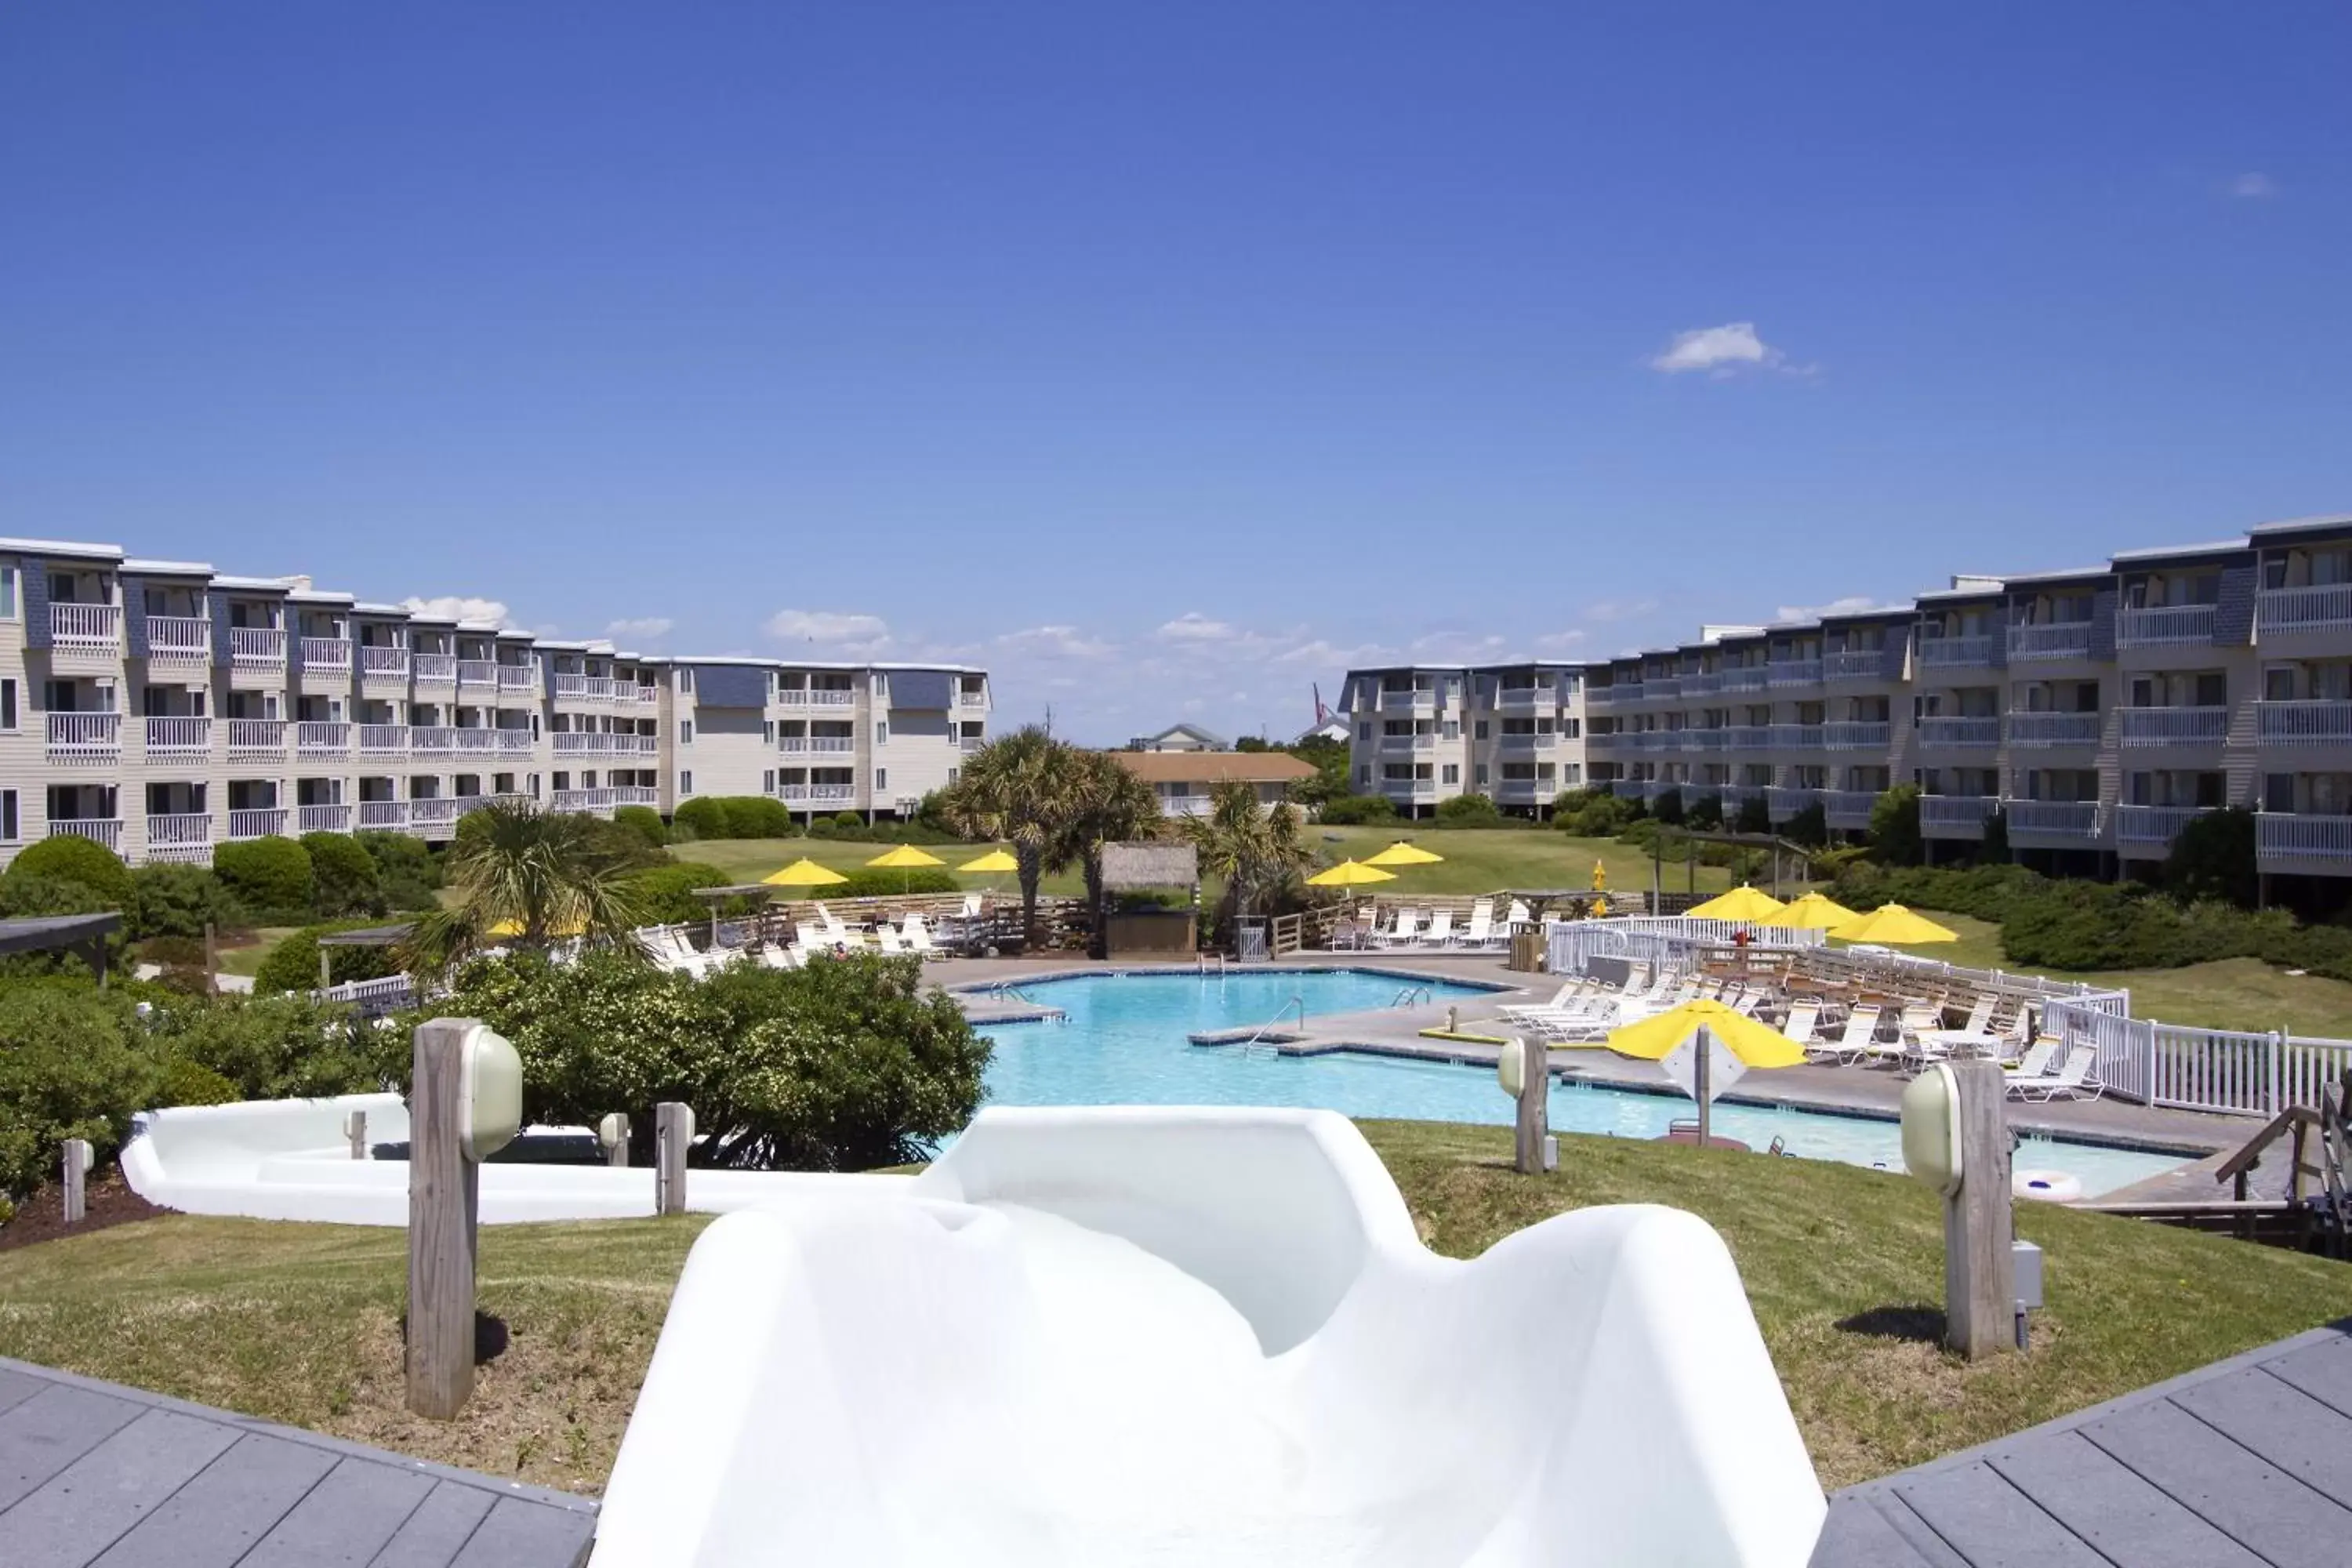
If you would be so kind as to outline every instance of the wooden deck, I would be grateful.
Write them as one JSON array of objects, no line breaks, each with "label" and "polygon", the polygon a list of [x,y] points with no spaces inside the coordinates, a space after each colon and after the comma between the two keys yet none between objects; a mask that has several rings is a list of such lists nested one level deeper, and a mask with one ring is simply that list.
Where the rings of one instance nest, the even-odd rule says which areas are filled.
[{"label": "wooden deck", "polygon": [[592,1501],[404,1458],[131,1389],[0,1358],[0,1563],[11,1568],[296,1568],[326,1563],[390,1568],[572,1568],[586,1561],[595,1516]]},{"label": "wooden deck", "polygon": [[2010,1564],[2080,1568],[2252,1568],[2352,1563],[2352,1319],[2219,1363],[2021,1434],[1836,1494],[1812,1568],[1987,1568]]}]

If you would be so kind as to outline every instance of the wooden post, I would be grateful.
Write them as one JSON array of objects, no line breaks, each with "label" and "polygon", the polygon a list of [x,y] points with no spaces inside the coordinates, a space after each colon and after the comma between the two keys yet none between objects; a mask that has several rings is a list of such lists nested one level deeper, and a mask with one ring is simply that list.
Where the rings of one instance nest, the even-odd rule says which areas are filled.
[{"label": "wooden post", "polygon": [[442,1019],[428,1021],[415,1029],[410,1111],[409,1290],[406,1359],[406,1405],[413,1412],[436,1419],[453,1419],[470,1395],[474,1374],[478,1189],[478,1167],[462,1153],[460,1081],[464,1042],[476,1019]]},{"label": "wooden post", "polygon": [[207,994],[218,994],[218,954],[216,931],[214,922],[207,921],[204,929],[205,990]]},{"label": "wooden post", "polygon": [[1523,1173],[1540,1173],[1544,1168],[1544,1144],[1549,1130],[1549,1051],[1541,1037],[1527,1037],[1522,1046],[1520,1092],[1517,1097],[1515,1128],[1515,1169]]},{"label": "wooden post", "polygon": [[69,1226],[81,1223],[86,1214],[86,1176],[92,1161],[91,1146],[87,1140],[68,1139],[62,1143],[61,1166],[61,1185],[63,1200],[63,1223]]},{"label": "wooden post", "polygon": [[346,1119],[344,1131],[349,1143],[351,1158],[356,1161],[368,1159],[369,1146],[367,1130],[367,1113],[363,1110],[355,1110]]},{"label": "wooden post", "polygon": [[1703,1149],[1707,1148],[1710,1132],[1710,1074],[1712,1042],[1709,1032],[1702,1026],[1696,1033],[1697,1054],[1695,1064],[1694,1089],[1697,1106],[1698,1145]]},{"label": "wooden post", "polygon": [[319,979],[321,991],[328,990],[331,986],[331,951],[322,943],[318,945],[319,960]]},{"label": "wooden post", "polygon": [[2011,1141],[2004,1116],[2004,1082],[2000,1066],[1991,1060],[1951,1063],[1958,1100],[1962,1177],[1958,1193],[1945,1201],[1946,1345],[1976,1361],[2014,1347],[2013,1239]]},{"label": "wooden post", "polygon": [[687,1201],[687,1153],[691,1136],[691,1114],[688,1108],[680,1102],[659,1102],[655,1108],[656,1130],[656,1214],[661,1215],[684,1214]]}]

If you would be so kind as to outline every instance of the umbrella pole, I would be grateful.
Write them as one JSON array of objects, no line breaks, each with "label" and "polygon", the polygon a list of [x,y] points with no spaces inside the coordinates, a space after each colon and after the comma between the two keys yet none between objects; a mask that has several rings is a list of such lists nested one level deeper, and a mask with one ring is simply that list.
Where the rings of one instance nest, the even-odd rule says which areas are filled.
[{"label": "umbrella pole", "polygon": [[1709,1100],[1710,1096],[1710,1062],[1712,1048],[1711,1033],[1702,1025],[1697,1034],[1698,1051],[1694,1082],[1698,1107],[1697,1116],[1699,1146],[1703,1149],[1708,1146],[1710,1132]]}]

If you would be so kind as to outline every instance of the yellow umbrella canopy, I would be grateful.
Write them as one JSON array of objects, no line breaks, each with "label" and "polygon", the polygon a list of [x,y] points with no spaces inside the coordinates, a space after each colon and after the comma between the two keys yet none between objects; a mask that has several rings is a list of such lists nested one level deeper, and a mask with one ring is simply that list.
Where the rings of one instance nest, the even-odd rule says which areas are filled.
[{"label": "yellow umbrella canopy", "polygon": [[1001,873],[1015,871],[1019,868],[1016,858],[1008,851],[1000,848],[991,850],[956,868],[957,871],[968,873]]},{"label": "yellow umbrella canopy", "polygon": [[1781,901],[1750,886],[1744,884],[1685,911],[1688,916],[1745,921],[1759,921],[1782,909]]},{"label": "yellow umbrella canopy", "polygon": [[1424,865],[1441,862],[1444,857],[1401,840],[1376,854],[1367,858],[1361,864],[1377,867],[1399,867]]},{"label": "yellow umbrella canopy", "polygon": [[1781,929],[1828,930],[1860,920],[1861,916],[1822,893],[1809,892],[1758,923]]},{"label": "yellow umbrella canopy", "polygon": [[945,861],[914,846],[908,845],[896,847],[866,862],[868,867],[897,868],[941,866]]},{"label": "yellow umbrella canopy", "polygon": [[1805,1059],[1802,1048],[1783,1034],[1718,1002],[1695,1000],[1612,1032],[1605,1042],[1610,1049],[1622,1055],[1651,1060],[1662,1060],[1702,1027],[1748,1067],[1775,1068],[1796,1065]]},{"label": "yellow umbrella canopy", "polygon": [[791,887],[810,887],[834,885],[845,882],[848,878],[803,858],[761,879],[766,885]]},{"label": "yellow umbrella canopy", "polygon": [[1307,885],[1320,887],[1350,887],[1395,879],[1392,873],[1374,866],[1349,859],[1307,879]]},{"label": "yellow umbrella canopy", "polygon": [[[498,921],[489,928],[487,934],[494,938],[509,938],[523,935],[526,929],[522,921],[510,917]],[[549,934],[560,938],[579,937],[585,930],[585,921],[576,918],[551,931]]]},{"label": "yellow umbrella canopy", "polygon": [[1898,904],[1889,903],[1853,922],[1830,929],[1828,935],[1845,941],[1880,944],[1905,945],[1958,941],[1958,933],[1921,916]]}]

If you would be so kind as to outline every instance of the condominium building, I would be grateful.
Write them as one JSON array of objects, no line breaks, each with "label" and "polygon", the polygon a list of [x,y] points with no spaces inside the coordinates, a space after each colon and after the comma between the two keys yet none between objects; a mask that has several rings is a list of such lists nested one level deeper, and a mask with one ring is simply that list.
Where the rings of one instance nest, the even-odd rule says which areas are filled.
[{"label": "condominium building", "polygon": [[44,836],[75,833],[133,860],[207,860],[218,842],[299,832],[389,829],[444,839],[470,803],[502,795],[601,815],[634,803],[669,812],[691,794],[772,794],[799,813],[901,814],[954,775],[961,753],[980,743],[989,705],[986,674],[959,668],[854,666],[638,655],[599,642],[543,638],[497,625],[462,622],[315,588],[306,577],[236,577],[202,563],[128,558],[114,545],[0,538],[0,861]]},{"label": "condominium building", "polygon": [[2263,525],[2226,542],[2125,552],[2095,567],[2001,577],[1961,576],[1908,604],[1749,628],[1709,628],[1697,642],[1588,666],[1586,743],[1593,779],[1632,797],[1717,795],[1729,813],[1758,798],[1779,824],[1818,804],[1833,833],[1864,830],[1879,794],[1897,781],[1922,787],[1922,830],[1932,847],[1980,841],[1997,811],[2018,858],[2054,868],[2116,873],[2159,862],[2186,822],[2227,805],[2257,811],[2259,867],[2268,876],[2352,878],[2352,514]]},{"label": "condominium building", "polygon": [[1357,794],[1384,795],[1406,816],[1429,816],[1445,800],[1472,794],[1486,795],[1510,815],[1546,816],[1558,793],[1582,785],[1585,776],[1583,666],[1560,661],[1473,666],[1421,665],[1349,671],[1339,709],[1350,729],[1350,775]]}]

